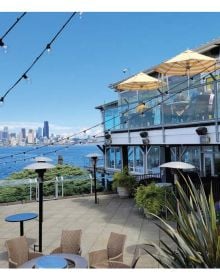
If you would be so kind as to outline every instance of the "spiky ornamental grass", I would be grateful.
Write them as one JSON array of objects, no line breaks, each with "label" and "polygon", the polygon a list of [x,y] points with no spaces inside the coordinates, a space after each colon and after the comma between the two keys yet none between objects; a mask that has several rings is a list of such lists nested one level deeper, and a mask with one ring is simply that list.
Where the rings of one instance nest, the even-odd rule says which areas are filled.
[{"label": "spiky ornamental grass", "polygon": [[168,205],[168,209],[176,220],[177,224],[177,230],[169,225],[165,220],[153,214],[152,215],[157,218],[161,223],[156,225],[173,241],[173,246],[171,247],[162,240],[160,240],[160,248],[156,243],[145,244],[152,246],[157,250],[155,254],[151,253],[148,249],[144,248],[144,250],[154,258],[164,268],[220,268],[220,237],[217,223],[215,207],[212,191],[212,188],[209,198],[207,199],[202,182],[197,190],[189,176],[187,181],[184,177],[184,179],[189,191],[189,196],[187,196],[181,185],[177,182],[176,187],[177,195],[176,200],[177,202],[176,209]]}]

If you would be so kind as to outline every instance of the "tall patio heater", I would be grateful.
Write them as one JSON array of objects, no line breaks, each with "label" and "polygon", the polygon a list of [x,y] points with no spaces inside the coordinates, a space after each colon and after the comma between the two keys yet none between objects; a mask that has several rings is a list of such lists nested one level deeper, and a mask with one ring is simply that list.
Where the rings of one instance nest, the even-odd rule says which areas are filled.
[{"label": "tall patio heater", "polygon": [[99,154],[93,153],[92,154],[88,154],[86,157],[90,158],[90,160],[92,164],[93,168],[93,172],[94,186],[95,202],[96,205],[98,202],[97,196],[96,183],[96,166],[98,159],[100,156]]},{"label": "tall patio heater", "polygon": [[24,169],[35,170],[35,171],[38,175],[39,191],[39,246],[39,252],[42,252],[42,232],[43,214],[43,187],[44,173],[45,173],[47,169],[51,169],[55,167],[53,164],[47,163],[53,160],[49,159],[51,158],[43,157],[36,157],[35,160],[36,162],[29,165],[24,168]]}]

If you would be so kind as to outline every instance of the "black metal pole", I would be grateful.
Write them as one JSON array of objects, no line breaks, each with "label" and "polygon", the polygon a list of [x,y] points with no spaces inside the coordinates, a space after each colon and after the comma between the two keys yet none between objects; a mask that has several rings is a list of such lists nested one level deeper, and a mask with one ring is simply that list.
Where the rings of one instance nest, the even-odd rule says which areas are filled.
[{"label": "black metal pole", "polygon": [[24,226],[23,221],[20,221],[20,236],[23,236],[24,234]]},{"label": "black metal pole", "polygon": [[41,169],[43,170],[37,170],[39,183],[39,252],[42,252],[42,231],[43,215],[43,179],[45,170]]},{"label": "black metal pole", "polygon": [[95,204],[97,204],[97,199],[96,184],[96,159],[93,159],[93,166],[94,180],[94,188],[95,200]]}]

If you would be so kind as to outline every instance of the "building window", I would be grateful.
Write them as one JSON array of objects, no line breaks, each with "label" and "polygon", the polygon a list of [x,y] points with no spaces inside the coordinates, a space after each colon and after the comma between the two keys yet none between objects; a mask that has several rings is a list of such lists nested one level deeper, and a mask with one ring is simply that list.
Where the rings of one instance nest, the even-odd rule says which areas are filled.
[{"label": "building window", "polygon": [[131,146],[129,147],[128,148],[128,163],[129,171],[131,172],[143,174],[144,172],[144,166],[143,162],[144,160],[144,156],[143,152],[139,146]]},{"label": "building window", "polygon": [[148,152],[147,157],[147,169],[148,169],[147,173],[150,173],[155,174],[160,173],[160,167],[159,169],[160,161],[160,147],[155,146],[151,146]]},{"label": "building window", "polygon": [[121,169],[122,165],[121,164],[122,160],[121,159],[121,151],[120,147],[112,147],[108,149],[106,153],[106,167],[109,168],[117,169]]}]

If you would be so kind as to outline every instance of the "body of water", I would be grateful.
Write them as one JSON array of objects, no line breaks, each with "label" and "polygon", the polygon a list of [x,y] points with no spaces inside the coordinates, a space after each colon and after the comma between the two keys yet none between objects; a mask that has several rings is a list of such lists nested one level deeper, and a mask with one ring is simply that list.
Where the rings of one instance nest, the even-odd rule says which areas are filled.
[{"label": "body of water", "polygon": [[10,147],[0,147],[0,179],[3,179],[7,177],[11,174],[15,172],[21,171],[24,167],[32,163],[33,163],[34,159],[27,159],[32,158],[38,156],[44,156],[48,157],[53,160],[52,164],[57,164],[58,156],[62,156],[64,161],[63,162],[64,164],[68,164],[79,167],[83,167],[89,164],[89,160],[85,156],[91,153],[97,153],[102,155],[101,151],[97,147],[96,145],[74,145],[67,148],[63,146],[51,146],[40,148],[38,146]]}]

